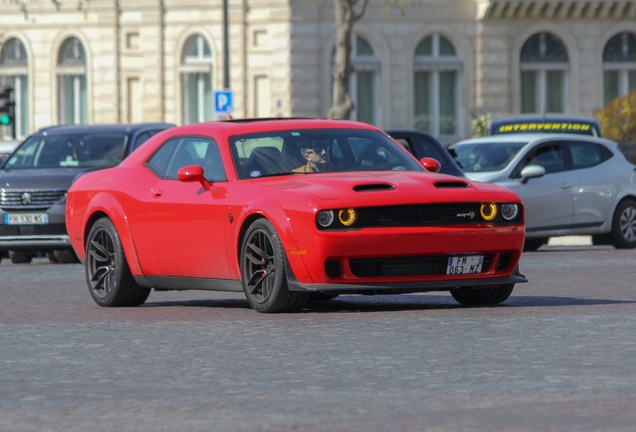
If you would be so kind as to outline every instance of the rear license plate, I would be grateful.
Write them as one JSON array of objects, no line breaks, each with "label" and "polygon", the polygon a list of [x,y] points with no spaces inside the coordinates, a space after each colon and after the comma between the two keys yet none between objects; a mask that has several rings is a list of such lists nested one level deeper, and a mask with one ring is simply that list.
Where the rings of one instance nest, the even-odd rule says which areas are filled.
[{"label": "rear license plate", "polygon": [[8,225],[33,225],[48,224],[49,222],[48,214],[42,213],[5,213],[4,218],[4,223]]},{"label": "rear license plate", "polygon": [[469,274],[480,273],[482,268],[483,260],[484,255],[475,255],[473,256],[457,256],[449,257],[446,274]]}]

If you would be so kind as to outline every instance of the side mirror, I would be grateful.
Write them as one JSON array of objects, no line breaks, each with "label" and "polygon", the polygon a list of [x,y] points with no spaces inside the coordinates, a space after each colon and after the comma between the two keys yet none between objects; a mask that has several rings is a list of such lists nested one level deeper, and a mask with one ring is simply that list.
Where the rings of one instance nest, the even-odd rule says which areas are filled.
[{"label": "side mirror", "polygon": [[437,173],[439,172],[441,168],[441,164],[435,159],[433,158],[425,157],[420,160],[421,165],[428,171],[432,172]]},{"label": "side mirror", "polygon": [[204,171],[202,167],[198,165],[189,165],[183,167],[178,170],[177,176],[179,181],[184,182],[200,182],[206,191],[209,191],[212,187],[211,183],[206,180],[204,176]]},{"label": "side mirror", "polygon": [[527,183],[529,179],[533,178],[537,178],[545,175],[545,168],[541,166],[537,165],[528,165],[522,169],[521,173],[521,183],[523,184]]}]

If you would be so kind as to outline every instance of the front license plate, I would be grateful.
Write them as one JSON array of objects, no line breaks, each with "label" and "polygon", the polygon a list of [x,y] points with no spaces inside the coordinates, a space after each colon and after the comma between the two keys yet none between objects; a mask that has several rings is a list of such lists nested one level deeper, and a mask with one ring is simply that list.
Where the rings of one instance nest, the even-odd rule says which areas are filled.
[{"label": "front license plate", "polygon": [[48,214],[42,213],[5,213],[4,218],[4,223],[8,225],[33,225],[48,224],[49,222]]},{"label": "front license plate", "polygon": [[483,260],[483,255],[475,255],[473,256],[457,256],[449,257],[446,274],[469,274],[480,273],[482,268]]}]

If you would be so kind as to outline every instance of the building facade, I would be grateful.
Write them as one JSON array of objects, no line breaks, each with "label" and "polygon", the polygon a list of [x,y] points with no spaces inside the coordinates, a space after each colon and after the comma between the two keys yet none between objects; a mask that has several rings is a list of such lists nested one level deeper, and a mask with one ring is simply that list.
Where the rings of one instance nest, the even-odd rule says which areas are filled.
[{"label": "building facade", "polygon": [[[384,0],[370,0],[365,16],[355,24],[352,57],[355,71],[350,84],[356,108],[351,117],[385,128],[407,128],[427,131],[449,143],[471,135],[471,118],[485,112],[495,116],[525,113],[566,113],[591,115],[611,100],[636,88],[636,0],[419,0],[398,5]],[[223,13],[221,0],[0,0],[0,83],[13,85],[16,104],[16,132],[22,138],[41,126],[62,123],[115,123],[162,121],[184,124],[214,119],[213,92],[223,88]],[[234,117],[302,116],[325,117],[331,102],[331,71],[335,38],[332,0],[228,0],[230,86],[234,93]]]}]

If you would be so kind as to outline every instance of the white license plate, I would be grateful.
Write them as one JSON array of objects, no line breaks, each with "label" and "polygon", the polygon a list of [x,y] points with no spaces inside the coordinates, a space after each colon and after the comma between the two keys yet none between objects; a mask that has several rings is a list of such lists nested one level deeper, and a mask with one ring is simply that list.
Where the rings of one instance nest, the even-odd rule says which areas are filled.
[{"label": "white license plate", "polygon": [[449,257],[446,274],[469,274],[480,273],[482,268],[483,260],[483,255],[475,255],[473,256],[457,256]]},{"label": "white license plate", "polygon": [[48,224],[49,222],[48,214],[42,213],[5,213],[4,218],[4,223],[8,225],[33,225]]}]

